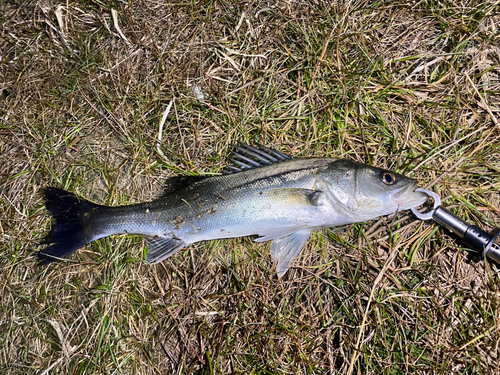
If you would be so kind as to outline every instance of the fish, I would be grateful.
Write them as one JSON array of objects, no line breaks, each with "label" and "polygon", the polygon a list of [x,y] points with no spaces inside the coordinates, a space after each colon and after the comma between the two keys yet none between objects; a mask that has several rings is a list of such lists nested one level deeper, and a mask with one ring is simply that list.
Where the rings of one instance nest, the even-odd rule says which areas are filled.
[{"label": "fish", "polygon": [[235,147],[230,159],[232,163],[225,174],[207,177],[201,176],[178,176],[167,179],[164,192],[157,198],[148,202],[112,207],[100,205],[78,197],[73,193],[53,187],[45,188],[46,208],[52,215],[51,230],[41,244],[49,245],[38,253],[40,264],[45,265],[64,258],[91,242],[107,236],[122,234],[143,235],[148,250],[146,256],[148,262],[157,263],[169,258],[181,249],[201,241],[257,235],[255,242],[272,241],[270,246],[271,258],[276,264],[277,275],[281,278],[291,266],[312,232],[319,229],[369,221],[382,216],[417,207],[429,199],[425,193],[415,192],[417,181],[394,172],[345,159],[322,157],[307,157],[297,158],[259,144],[252,146],[241,143]]}]

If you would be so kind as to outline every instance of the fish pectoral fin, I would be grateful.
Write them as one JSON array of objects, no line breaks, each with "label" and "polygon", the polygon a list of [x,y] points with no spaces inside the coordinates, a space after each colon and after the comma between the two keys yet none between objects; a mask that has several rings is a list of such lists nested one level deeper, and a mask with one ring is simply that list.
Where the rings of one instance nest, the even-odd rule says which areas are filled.
[{"label": "fish pectoral fin", "polygon": [[300,229],[278,238],[274,239],[271,245],[271,256],[274,261],[277,261],[277,273],[280,278],[284,275],[289,268],[295,258],[299,253],[305,244],[311,232],[311,229],[305,228],[304,229]]},{"label": "fish pectoral fin", "polygon": [[277,201],[288,206],[318,206],[318,201],[323,191],[300,188],[278,188],[266,191],[266,195],[269,199],[273,201]]},{"label": "fish pectoral fin", "polygon": [[147,253],[147,261],[151,263],[156,263],[160,262],[169,257],[173,255],[183,247],[187,244],[179,239],[159,237],[149,237],[145,239],[148,250]]}]

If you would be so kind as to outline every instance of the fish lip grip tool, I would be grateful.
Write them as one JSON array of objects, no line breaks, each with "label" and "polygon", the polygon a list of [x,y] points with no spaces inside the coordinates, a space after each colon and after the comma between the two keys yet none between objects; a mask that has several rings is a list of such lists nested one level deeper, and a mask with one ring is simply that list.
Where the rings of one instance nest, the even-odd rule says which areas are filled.
[{"label": "fish lip grip tool", "polygon": [[461,240],[465,244],[470,248],[480,253],[481,259],[486,257],[500,266],[500,245],[496,242],[500,234],[500,227],[492,234],[487,233],[476,225],[467,223],[446,209],[441,206],[441,199],[435,192],[419,188],[414,191],[425,193],[435,201],[432,209],[426,213],[422,213],[414,208],[410,209],[416,217],[421,220],[433,220],[439,224],[457,235]]}]

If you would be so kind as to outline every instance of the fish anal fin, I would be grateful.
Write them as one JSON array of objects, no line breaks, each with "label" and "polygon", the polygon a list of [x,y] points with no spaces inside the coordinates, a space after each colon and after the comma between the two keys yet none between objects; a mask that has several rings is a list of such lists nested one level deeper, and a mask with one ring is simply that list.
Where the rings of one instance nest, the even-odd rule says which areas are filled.
[{"label": "fish anal fin", "polygon": [[186,245],[185,242],[179,239],[172,238],[158,237],[149,237],[145,239],[148,250],[147,253],[147,261],[151,263],[156,263],[160,262],[169,257],[173,255],[182,248]]},{"label": "fish anal fin", "polygon": [[286,273],[295,258],[300,253],[311,233],[311,228],[303,228],[278,238],[274,239],[271,245],[271,256],[274,261],[277,261],[277,276],[280,278]]}]

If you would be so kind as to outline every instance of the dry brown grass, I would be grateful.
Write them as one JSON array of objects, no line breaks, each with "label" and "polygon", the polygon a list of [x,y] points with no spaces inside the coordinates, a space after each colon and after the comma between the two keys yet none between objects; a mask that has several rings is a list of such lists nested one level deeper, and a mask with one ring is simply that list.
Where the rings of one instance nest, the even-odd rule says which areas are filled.
[{"label": "dry brown grass", "polygon": [[[215,173],[223,168],[231,143],[255,140],[298,156],[339,156],[405,172],[437,191],[457,214],[490,230],[500,225],[500,50],[499,46],[500,15],[498,2],[397,1],[393,2],[235,1],[162,2],[145,0],[125,2],[78,1],[64,4],[48,0],[37,2],[0,2],[0,225],[1,243],[0,370],[1,374],[35,373],[39,374],[310,373],[402,374],[499,373],[499,276],[489,265],[468,262],[460,245],[435,225],[418,222],[406,215],[391,224],[392,218],[314,234],[288,274],[279,281],[270,260],[269,247],[246,238],[197,244],[157,266],[146,265],[140,237],[118,237],[97,241],[64,263],[44,268],[36,268],[36,246],[51,224],[40,194],[45,186],[59,186],[101,203],[113,205],[144,201],[159,193],[163,180],[175,173]],[[176,98],[165,125],[160,154],[157,149],[158,126],[167,104]],[[207,94],[205,103],[196,98],[200,87]]]}]

